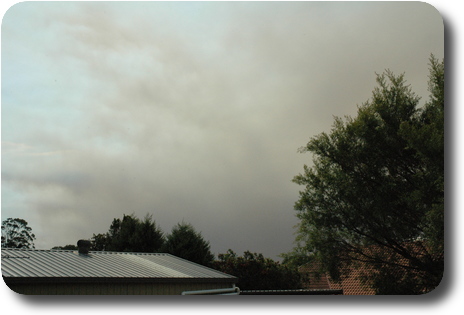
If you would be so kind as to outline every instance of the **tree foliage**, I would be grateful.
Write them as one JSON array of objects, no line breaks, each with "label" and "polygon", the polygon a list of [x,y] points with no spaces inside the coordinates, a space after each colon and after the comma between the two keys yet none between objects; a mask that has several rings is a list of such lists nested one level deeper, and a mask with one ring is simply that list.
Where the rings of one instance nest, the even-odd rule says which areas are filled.
[{"label": "tree foliage", "polygon": [[159,252],[164,240],[163,232],[157,227],[155,222],[150,215],[147,214],[143,220],[141,220],[133,215],[123,215],[122,220],[118,218],[113,219],[108,232],[104,234],[94,234],[92,238],[92,250],[120,251],[121,252]]},{"label": "tree foliage", "polygon": [[296,268],[292,268],[281,264],[269,258],[264,258],[263,254],[253,253],[246,251],[243,256],[237,256],[236,253],[229,249],[227,253],[218,255],[218,259],[213,263],[213,268],[225,273],[235,276],[239,279],[237,286],[242,290],[274,290],[301,289],[305,278]]},{"label": "tree foliage", "polygon": [[28,249],[35,248],[34,245],[35,236],[32,232],[32,228],[28,226],[28,222],[26,220],[18,218],[8,218],[2,222],[1,231],[2,229],[1,246],[3,248],[21,248]]},{"label": "tree foliage", "polygon": [[304,250],[315,256],[336,281],[345,275],[355,262],[361,262],[374,270],[363,279],[380,294],[414,294],[430,291],[438,285],[443,275],[444,215],[444,61],[440,62],[432,56],[430,62],[429,89],[431,93],[430,99],[423,108],[418,107],[419,97],[414,94],[402,75],[395,75],[389,70],[377,76],[378,87],[374,89],[371,99],[359,107],[357,117],[336,118],[331,132],[315,136],[299,151],[313,153],[313,167],[304,166],[304,173],[294,177],[294,182],[305,187],[295,205],[299,220],[299,241],[303,240]]},{"label": "tree foliage", "polygon": [[142,221],[133,215],[123,215],[123,219],[114,218],[107,233],[93,234],[91,241],[91,250],[100,251],[141,252],[161,252],[168,253],[206,266],[210,266],[215,257],[210,250],[209,242],[205,241],[200,232],[195,231],[192,225],[184,223],[178,223],[167,236],[157,227],[152,217],[147,215]]},{"label": "tree foliage", "polygon": [[210,252],[210,244],[202,237],[201,233],[197,232],[191,224],[184,223],[182,222],[173,227],[171,234],[167,235],[165,244],[162,248],[162,251],[202,265],[210,266],[214,259],[214,255]]},{"label": "tree foliage", "polygon": [[283,253],[278,256],[282,258],[283,258],[282,263],[284,265],[293,268],[297,268],[306,264],[311,263],[314,259],[313,255],[309,252],[308,253],[307,247],[301,244],[301,241],[299,241],[298,240],[296,248],[295,246],[292,251],[287,253]]}]

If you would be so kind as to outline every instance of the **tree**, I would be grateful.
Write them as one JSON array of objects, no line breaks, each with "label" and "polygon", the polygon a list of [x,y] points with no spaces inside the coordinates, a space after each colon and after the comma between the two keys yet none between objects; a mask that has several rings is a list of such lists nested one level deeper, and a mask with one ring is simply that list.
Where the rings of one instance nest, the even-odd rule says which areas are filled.
[{"label": "tree", "polygon": [[303,285],[305,278],[296,268],[292,268],[281,264],[269,258],[264,258],[263,254],[253,253],[248,251],[244,252],[244,255],[239,257],[236,253],[229,249],[227,253],[218,255],[218,260],[213,263],[213,268],[222,272],[238,277],[239,280],[237,285],[242,290],[274,290],[297,289],[301,289]]},{"label": "tree", "polygon": [[159,252],[163,245],[165,240],[164,237],[164,233],[156,226],[155,222],[152,218],[152,216],[147,214],[143,220],[139,220],[135,232],[135,238],[139,240],[146,240],[143,242],[139,242],[138,250],[142,252]]},{"label": "tree", "polygon": [[210,266],[214,259],[214,255],[210,252],[210,246],[209,242],[203,239],[201,233],[195,231],[192,225],[182,222],[173,227],[171,234],[166,237],[166,241],[162,249],[165,252],[205,266]]},{"label": "tree", "polygon": [[101,250],[127,252],[159,252],[164,242],[163,232],[157,227],[155,222],[148,213],[142,221],[133,215],[123,215],[122,220],[118,218],[114,218],[108,232],[105,234],[94,234],[91,241],[92,245],[91,250]]},{"label": "tree", "polygon": [[294,177],[294,182],[305,187],[295,205],[299,222],[299,240],[303,240],[305,250],[317,259],[334,280],[339,280],[348,273],[351,268],[364,264],[372,271],[363,277],[363,281],[374,288],[378,294],[420,294],[434,289],[440,282],[443,274],[444,186],[444,64],[431,56],[429,81],[430,99],[423,108],[418,108],[419,99],[405,82],[404,74],[397,76],[388,70],[377,76],[378,87],[374,89],[372,98],[359,107],[357,117],[336,118],[331,132],[314,136],[300,152],[313,152],[313,167],[304,166],[304,173]]},{"label": "tree", "polygon": [[32,232],[32,229],[28,226],[28,222],[26,220],[18,218],[8,218],[2,222],[2,227],[1,248],[24,248],[26,249],[35,248],[34,245],[35,236]]},{"label": "tree", "polygon": [[312,262],[313,258],[310,252],[309,253],[306,247],[301,245],[301,242],[297,242],[297,246],[293,248],[293,250],[287,253],[283,253],[278,256],[282,258],[283,258],[282,263],[283,265],[294,268],[297,268],[304,265],[309,263]]},{"label": "tree", "polygon": [[103,234],[101,233],[97,234],[93,234],[93,236],[91,239],[91,250],[94,251],[104,251],[108,246],[109,241],[108,234],[106,233]]},{"label": "tree", "polygon": [[430,100],[426,103],[422,112],[415,120],[402,126],[401,133],[408,139],[408,143],[411,148],[414,148],[425,166],[425,170],[420,173],[424,181],[432,183],[433,190],[417,190],[418,199],[428,198],[434,200],[432,208],[427,214],[426,221],[424,225],[424,237],[427,241],[435,253],[443,253],[444,237],[444,98],[445,94],[444,87],[444,61],[440,62],[432,56],[430,60],[429,89],[431,93]]}]

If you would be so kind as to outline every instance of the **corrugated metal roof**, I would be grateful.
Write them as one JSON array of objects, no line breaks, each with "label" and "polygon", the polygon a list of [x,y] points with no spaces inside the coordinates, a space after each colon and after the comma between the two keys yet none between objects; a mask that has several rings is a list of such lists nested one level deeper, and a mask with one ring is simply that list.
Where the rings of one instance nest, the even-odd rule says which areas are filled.
[{"label": "corrugated metal roof", "polygon": [[12,249],[1,249],[1,268],[3,277],[26,278],[30,277],[37,278],[150,278],[186,278],[235,279],[235,277],[165,253],[136,253],[114,252],[91,252],[87,255],[80,254],[76,251],[58,250],[34,250]]}]

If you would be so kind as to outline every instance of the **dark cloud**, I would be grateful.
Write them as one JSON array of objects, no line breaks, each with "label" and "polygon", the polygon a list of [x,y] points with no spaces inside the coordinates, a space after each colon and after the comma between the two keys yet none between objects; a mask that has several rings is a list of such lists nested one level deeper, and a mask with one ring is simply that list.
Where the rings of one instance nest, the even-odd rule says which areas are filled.
[{"label": "dark cloud", "polygon": [[[394,72],[404,72],[415,90],[426,98],[427,64],[429,53],[443,56],[443,24],[433,8],[421,3],[199,3],[195,4],[147,3],[141,4],[83,3],[61,4],[53,9],[44,3],[18,5],[3,23],[5,62],[14,61],[4,78],[15,80],[20,61],[12,57],[16,50],[46,63],[32,62],[27,69],[33,81],[11,86],[13,94],[4,100],[2,122],[8,121],[3,137],[2,183],[2,202],[10,205],[15,191],[20,204],[13,209],[31,217],[39,248],[73,243],[80,238],[107,231],[113,218],[132,213],[140,217],[150,212],[165,232],[182,220],[192,223],[209,241],[217,254],[230,248],[238,252],[250,250],[272,257],[291,249],[296,218],[292,209],[300,188],[290,181],[312,158],[297,153],[297,149],[315,135],[330,128],[334,116],[355,115],[357,106],[368,99],[375,84],[375,73],[390,67]],[[26,92],[34,82],[42,84],[34,108],[19,95]],[[14,38],[14,24],[29,19],[21,36]],[[2,208],[2,217],[15,216],[12,208]],[[47,45],[37,46],[36,36],[43,38]],[[35,8],[33,16],[25,8]],[[29,123],[35,119],[40,125]]]}]

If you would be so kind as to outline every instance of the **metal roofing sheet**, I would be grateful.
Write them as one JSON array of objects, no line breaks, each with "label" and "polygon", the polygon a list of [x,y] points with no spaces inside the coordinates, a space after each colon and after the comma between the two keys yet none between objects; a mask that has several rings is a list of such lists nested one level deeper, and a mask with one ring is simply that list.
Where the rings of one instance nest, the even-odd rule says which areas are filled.
[{"label": "metal roofing sheet", "polygon": [[1,268],[3,277],[42,277],[47,278],[51,277],[106,278],[215,278],[232,279],[236,277],[226,274],[165,253],[133,253],[111,252],[91,252],[87,255],[80,254],[76,251],[56,250],[37,250],[1,249]]}]

